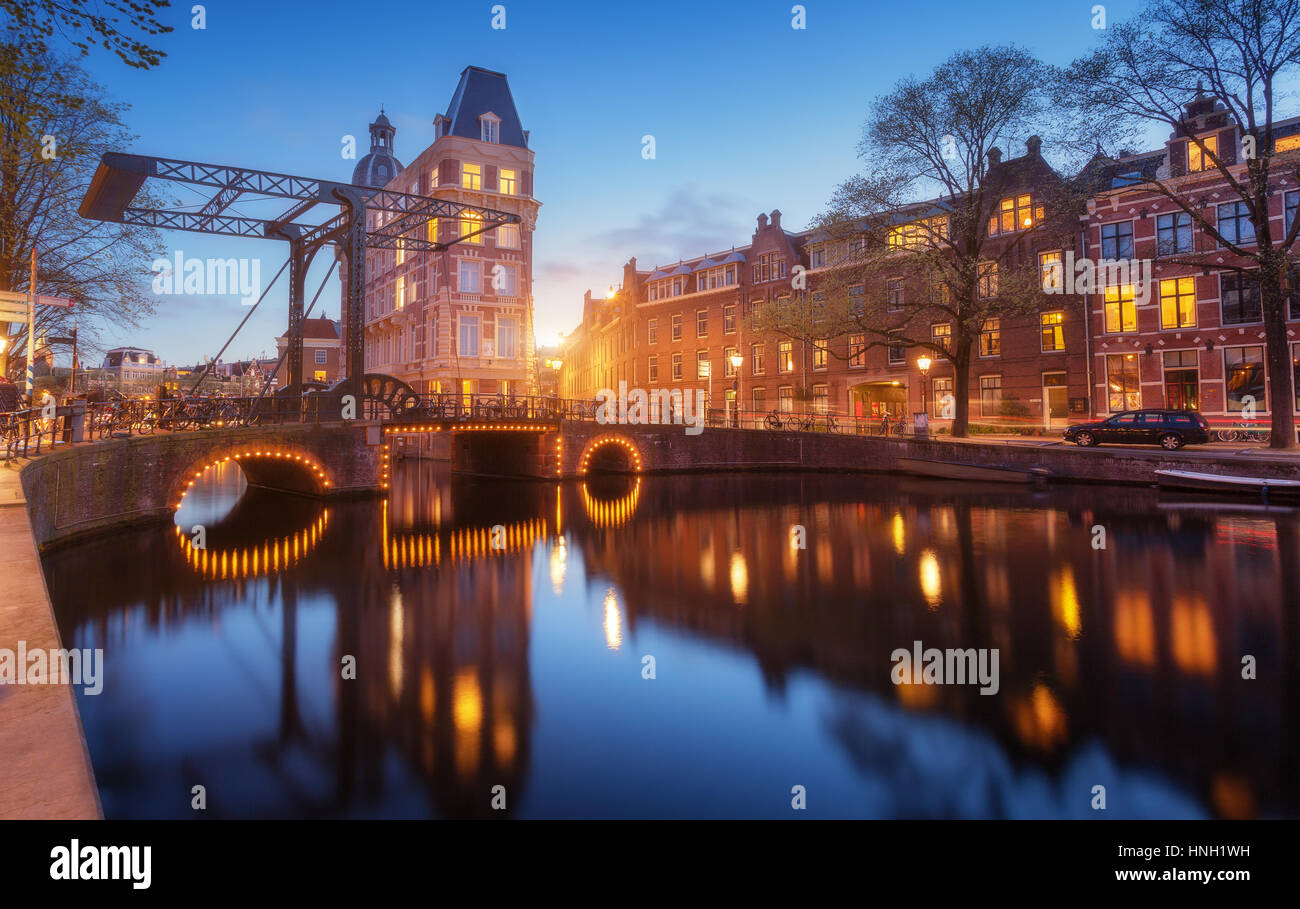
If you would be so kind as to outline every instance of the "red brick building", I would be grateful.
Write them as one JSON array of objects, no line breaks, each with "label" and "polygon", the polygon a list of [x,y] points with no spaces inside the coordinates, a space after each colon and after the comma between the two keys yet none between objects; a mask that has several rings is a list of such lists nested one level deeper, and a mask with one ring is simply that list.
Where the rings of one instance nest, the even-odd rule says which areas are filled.
[{"label": "red brick building", "polygon": [[[303,319],[303,381],[330,386],[346,375],[346,365],[342,348],[340,322],[324,317]],[[283,362],[276,374],[275,386],[280,387],[287,383],[287,362]],[[287,334],[277,337],[277,355],[283,356],[287,343]]]},{"label": "red brick building", "polygon": [[[1255,418],[1267,421],[1269,384],[1258,279],[1252,279],[1248,262],[1219,246],[1215,238],[1194,224],[1191,217],[1153,187],[1152,180],[1194,204],[1222,234],[1244,248],[1253,246],[1254,230],[1244,207],[1216,167],[1187,136],[1198,135],[1233,171],[1244,172],[1246,165],[1238,160],[1239,138],[1223,110],[1209,99],[1197,99],[1185,108],[1187,131],[1171,136],[1164,148],[1100,163],[1108,181],[1093,194],[1084,217],[1084,253],[1091,259],[1127,259],[1150,263],[1150,281],[1144,284],[1099,278],[1088,303],[1093,343],[1091,369],[1093,411],[1096,417],[1147,406],[1200,410],[1213,425],[1229,425],[1249,414],[1253,403]],[[1270,198],[1271,235],[1278,239],[1291,224],[1300,205],[1300,186],[1293,175],[1300,158],[1300,117],[1275,124],[1277,189]],[[1294,376],[1300,379],[1300,298],[1293,296],[1288,310]]]},{"label": "red brick building", "polygon": [[[925,350],[898,346],[864,348],[865,338],[850,334],[835,337],[796,339],[773,332],[754,333],[749,317],[756,307],[783,302],[802,292],[818,299],[818,285],[833,270],[824,239],[809,231],[787,232],[779,210],[759,215],[749,244],[642,271],[633,258],[624,268],[623,286],[603,301],[586,294],[582,323],[567,337],[560,389],[565,397],[588,398],[625,380],[629,387],[699,389],[730,419],[738,406],[745,426],[758,426],[769,411],[827,413],[870,420],[886,414],[905,417],[921,409],[922,377],[916,361]],[[1068,295],[1043,295],[1041,311],[985,323],[973,361],[970,375],[971,421],[1035,427],[1059,427],[1087,412],[1087,339],[1080,301]],[[1017,206],[1033,214],[1035,194],[1062,181],[1042,159],[1037,141],[1032,139],[1023,157],[1003,162],[995,149],[986,180],[998,189],[990,204],[1001,236],[988,247],[1011,263],[1038,270],[1041,260],[1059,262],[1065,253],[1059,245],[1025,238]],[[926,390],[933,421],[945,424],[944,396],[953,393],[953,369],[944,360],[934,359]],[[927,293],[929,288],[898,286],[891,280],[881,287],[860,288],[864,294]],[[907,327],[937,340],[946,332],[942,320],[927,317],[927,323]],[[806,290],[795,290],[796,269],[808,277]],[[1010,201],[1011,221],[999,217],[1005,201]],[[731,363],[735,354],[742,359],[738,370]]]}]

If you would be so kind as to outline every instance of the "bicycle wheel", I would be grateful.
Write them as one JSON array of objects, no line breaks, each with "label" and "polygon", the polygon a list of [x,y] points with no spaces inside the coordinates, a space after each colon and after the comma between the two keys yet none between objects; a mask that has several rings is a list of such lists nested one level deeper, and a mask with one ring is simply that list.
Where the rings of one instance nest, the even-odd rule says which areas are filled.
[{"label": "bicycle wheel", "polygon": [[781,429],[781,422],[778,418],[771,414],[765,416],[764,425],[766,429],[775,431]]}]

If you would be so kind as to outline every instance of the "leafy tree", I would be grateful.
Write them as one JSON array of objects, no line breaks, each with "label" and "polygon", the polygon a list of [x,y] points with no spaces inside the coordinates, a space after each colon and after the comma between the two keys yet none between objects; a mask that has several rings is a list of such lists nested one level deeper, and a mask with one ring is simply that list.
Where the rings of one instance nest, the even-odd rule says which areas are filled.
[{"label": "leafy tree", "polygon": [[[121,117],[125,106],[109,101],[101,90],[76,64],[47,57],[27,61],[20,70],[0,70],[0,290],[28,292],[32,246],[38,250],[38,293],[69,297],[77,301],[73,310],[37,307],[36,333],[65,334],[76,318],[81,337],[92,342],[100,326],[130,324],[154,311],[154,302],[145,278],[162,245],[159,233],[149,228],[83,219],[76,214],[103,152],[127,146],[134,138],[126,133]],[[17,355],[26,348],[26,323],[8,324],[8,350]]]},{"label": "leafy tree", "polygon": [[158,65],[165,54],[136,37],[132,33],[154,36],[172,32],[172,27],[160,23],[156,18],[157,12],[171,5],[168,0],[25,0],[0,0],[0,11],[7,34],[0,48],[0,70],[14,71],[22,66],[23,61],[47,56],[54,50],[50,45],[57,34],[86,56],[93,45],[112,51],[128,66],[147,69]]},{"label": "leafy tree", "polygon": [[[1214,245],[1213,251],[1189,261],[1217,268],[1225,249],[1259,274],[1272,419],[1272,448],[1295,448],[1297,444],[1293,407],[1294,393],[1285,313],[1299,220],[1279,230],[1269,219],[1269,204],[1284,176],[1292,187],[1300,180],[1300,154],[1279,155],[1274,147],[1278,100],[1300,69],[1300,0],[1154,0],[1133,20],[1110,27],[1101,47],[1071,65],[1063,97],[1094,123],[1105,121],[1120,141],[1159,125],[1187,138],[1190,151],[1208,163],[1228,189],[1217,201],[1240,201],[1246,208],[1256,236],[1252,246],[1221,234],[1197,194],[1186,191],[1185,166],[1143,184],[1175,204]],[[1200,108],[1220,116],[1241,141],[1225,145],[1218,131],[1214,144],[1190,122],[1184,106],[1195,97]]]}]

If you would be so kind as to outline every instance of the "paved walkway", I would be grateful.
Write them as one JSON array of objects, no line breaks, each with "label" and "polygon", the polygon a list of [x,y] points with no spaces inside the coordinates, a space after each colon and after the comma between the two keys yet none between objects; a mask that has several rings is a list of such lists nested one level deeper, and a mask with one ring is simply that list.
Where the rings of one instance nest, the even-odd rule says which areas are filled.
[{"label": "paved walkway", "polygon": [[[66,685],[5,685],[0,685],[0,819],[92,819],[103,817],[72,688]],[[18,640],[26,641],[27,650],[61,648],[59,636],[32,533],[18,474],[25,461],[0,461],[0,647],[16,652]]]}]

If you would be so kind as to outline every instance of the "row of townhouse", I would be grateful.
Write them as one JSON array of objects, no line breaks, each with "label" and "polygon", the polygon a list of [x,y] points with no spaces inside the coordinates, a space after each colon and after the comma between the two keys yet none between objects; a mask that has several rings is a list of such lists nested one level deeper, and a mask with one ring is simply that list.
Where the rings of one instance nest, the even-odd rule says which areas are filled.
[{"label": "row of townhouse", "polygon": [[[1041,294],[1036,305],[985,320],[973,345],[968,389],[972,422],[1053,430],[1090,417],[1143,407],[1198,408],[1215,422],[1236,419],[1252,399],[1257,415],[1267,416],[1259,293],[1217,249],[1195,264],[1185,264],[1187,247],[1204,250],[1204,238],[1191,237],[1190,218],[1143,184],[1156,176],[1205,201],[1224,229],[1244,231],[1242,207],[1181,134],[1157,151],[1112,159],[1098,155],[1068,183],[1043,160],[1040,140],[1031,137],[1022,156],[1006,160],[993,148],[985,178],[990,258],[1004,267],[1029,266],[1058,292]],[[920,347],[872,345],[866,333],[799,339],[748,329],[754,309],[806,293],[816,301],[838,263],[831,240],[815,231],[787,232],[775,211],[759,216],[749,244],[645,271],[629,260],[620,289],[603,300],[586,295],[582,321],[566,340],[559,388],[565,397],[589,398],[624,381],[630,387],[700,389],[727,419],[757,426],[771,410],[823,412],[869,420],[918,412],[924,398],[933,424],[950,419],[955,377],[951,363]],[[953,332],[952,320],[919,304],[913,295],[935,292],[900,274],[877,285],[852,287],[848,292],[879,295],[882,310],[907,321],[891,328],[943,345]],[[1070,293],[1071,261],[1086,258],[1149,259],[1146,291],[1129,280]],[[1222,114],[1200,99],[1187,106],[1189,130],[1217,130]],[[1279,226],[1294,217],[1300,187],[1284,187],[1274,200]],[[1277,148],[1282,155],[1300,148],[1299,118],[1279,124]],[[1074,241],[1063,249],[1060,232],[1032,232],[1033,224],[1064,214]],[[1053,200],[1084,198],[1080,211],[1052,212]],[[992,264],[988,292],[996,294],[997,264]],[[796,269],[807,279],[804,290],[794,290]],[[1300,303],[1289,314],[1300,330]],[[1220,135],[1221,148],[1237,139]]]}]

